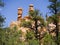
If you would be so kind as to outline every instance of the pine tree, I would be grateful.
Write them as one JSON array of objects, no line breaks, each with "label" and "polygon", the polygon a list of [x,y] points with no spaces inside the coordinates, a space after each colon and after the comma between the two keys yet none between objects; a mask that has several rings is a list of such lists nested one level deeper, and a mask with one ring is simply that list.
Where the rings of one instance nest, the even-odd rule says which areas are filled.
[{"label": "pine tree", "polygon": [[[40,40],[42,37],[40,37],[40,33],[38,32],[38,28],[40,25],[41,29],[44,25],[45,26],[44,20],[41,15],[40,16],[39,10],[36,10],[29,12],[29,17],[31,18],[30,21],[24,21],[22,22],[22,26],[30,28],[32,30],[34,30],[36,39]],[[34,27],[32,27],[32,24],[34,22]],[[39,25],[38,23],[38,21],[40,21]],[[33,21],[33,22],[32,22],[32,21]]]},{"label": "pine tree", "polygon": [[[5,20],[5,19],[0,12],[0,27],[2,27]],[[4,7],[4,2],[1,0],[0,1],[0,7]]]},{"label": "pine tree", "polygon": [[58,14],[60,11],[60,4],[59,0],[49,0],[50,4],[48,7],[50,10],[52,14],[52,16],[50,17],[53,21],[56,26],[56,41],[57,45],[59,45],[58,40],[58,31],[59,33],[58,22],[59,18],[58,17],[59,15]]}]

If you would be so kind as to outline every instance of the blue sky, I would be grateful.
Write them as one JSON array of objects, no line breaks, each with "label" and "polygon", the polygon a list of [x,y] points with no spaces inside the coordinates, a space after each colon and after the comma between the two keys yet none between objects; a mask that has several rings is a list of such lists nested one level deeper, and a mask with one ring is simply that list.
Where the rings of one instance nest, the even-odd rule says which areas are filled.
[{"label": "blue sky", "polygon": [[39,9],[40,11],[43,15],[44,18],[46,14],[48,11],[49,11],[47,7],[49,4],[48,0],[4,0],[5,5],[3,9],[2,8],[1,12],[6,18],[5,22],[6,20],[5,25],[5,27],[10,26],[8,25],[12,22],[10,21],[16,21],[17,19],[17,11],[19,10],[16,10],[20,7],[23,8],[23,17],[27,15],[28,15],[29,4],[33,4],[35,9]]}]

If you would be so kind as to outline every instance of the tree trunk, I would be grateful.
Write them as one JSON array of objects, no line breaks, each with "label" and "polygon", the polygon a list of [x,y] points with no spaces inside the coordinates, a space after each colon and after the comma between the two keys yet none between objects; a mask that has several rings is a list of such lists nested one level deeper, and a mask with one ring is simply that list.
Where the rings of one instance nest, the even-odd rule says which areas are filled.
[{"label": "tree trunk", "polygon": [[56,41],[57,45],[59,45],[58,41],[59,39],[58,40],[59,33],[58,35],[59,31],[58,24],[56,21]]},{"label": "tree trunk", "polygon": [[37,25],[37,20],[35,20],[35,27],[36,39],[38,39],[37,34],[38,34]]}]

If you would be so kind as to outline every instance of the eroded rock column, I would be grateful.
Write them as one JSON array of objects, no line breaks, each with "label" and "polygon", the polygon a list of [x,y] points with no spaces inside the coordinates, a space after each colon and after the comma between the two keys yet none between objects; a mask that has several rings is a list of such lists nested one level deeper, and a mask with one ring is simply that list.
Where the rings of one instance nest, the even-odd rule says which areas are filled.
[{"label": "eroded rock column", "polygon": [[23,14],[22,8],[18,8],[18,16],[17,21],[20,21],[22,18],[22,12]]}]

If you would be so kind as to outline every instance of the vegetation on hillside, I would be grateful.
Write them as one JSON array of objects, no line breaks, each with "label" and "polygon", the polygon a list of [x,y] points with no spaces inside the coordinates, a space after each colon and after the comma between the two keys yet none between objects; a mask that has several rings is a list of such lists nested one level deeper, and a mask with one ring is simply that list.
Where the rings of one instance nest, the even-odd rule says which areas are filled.
[{"label": "vegetation on hillside", "polygon": [[[21,24],[21,26],[26,28],[30,28],[30,30],[25,32],[27,33],[26,34],[24,38],[23,33],[21,30],[18,30],[18,32],[16,27],[15,27],[11,29],[9,27],[5,28],[1,28],[3,27],[3,24],[5,20],[5,19],[0,13],[0,45],[60,45],[60,28],[58,24],[60,21],[60,2],[57,0],[49,0],[50,4],[48,7],[49,8],[51,12],[51,16],[48,17],[47,20],[48,23],[47,25],[46,22],[42,16],[40,14],[39,10],[35,10],[31,12],[30,11],[28,17],[29,15],[31,19],[29,20],[31,21],[27,21],[23,20]],[[56,27],[53,31],[50,32],[55,32],[56,36],[52,36],[51,33],[48,32],[48,25],[50,23],[53,22],[54,25],[55,23]],[[0,0],[0,6],[3,7],[4,7],[4,2],[3,4],[2,0]],[[41,32],[39,32],[38,27],[42,27],[40,29]],[[34,22],[34,27],[32,27],[32,22]],[[46,30],[47,31],[43,31],[44,27]],[[39,20],[40,23],[38,23]],[[43,33],[42,34],[42,32],[43,32]]]}]

